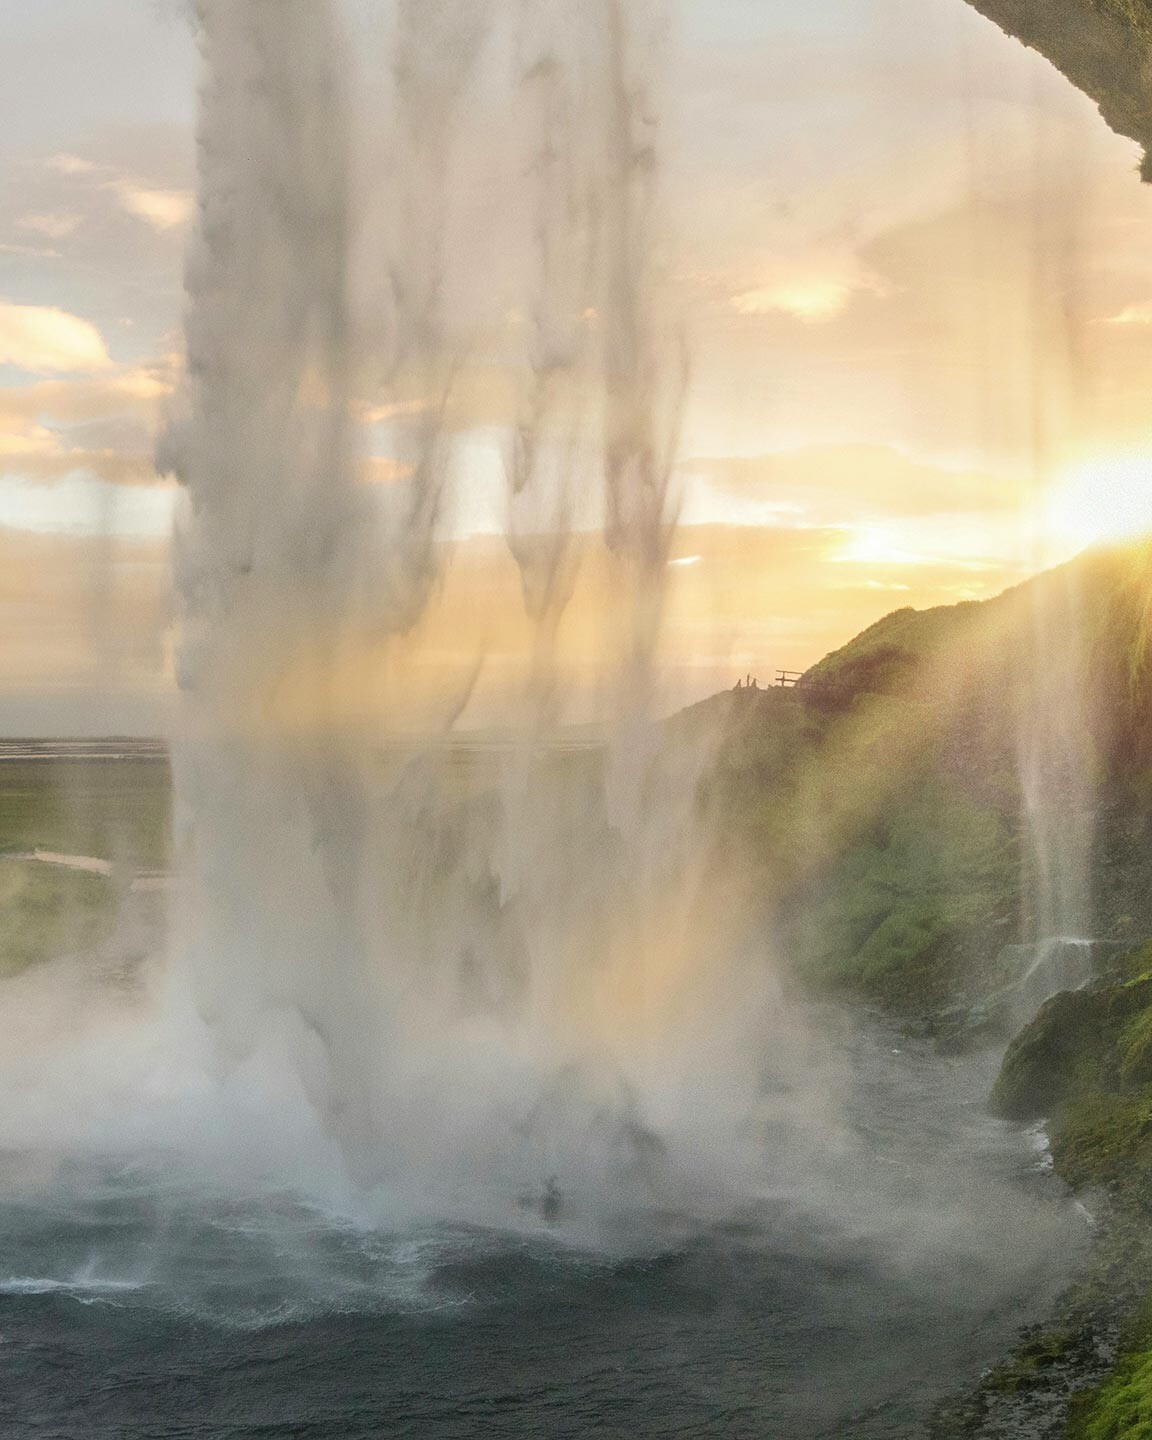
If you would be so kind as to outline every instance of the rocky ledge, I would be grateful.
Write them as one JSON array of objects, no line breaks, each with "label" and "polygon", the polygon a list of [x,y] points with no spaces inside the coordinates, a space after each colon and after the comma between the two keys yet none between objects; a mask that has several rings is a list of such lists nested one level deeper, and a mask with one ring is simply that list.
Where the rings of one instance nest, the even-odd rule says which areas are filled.
[{"label": "rocky ledge", "polygon": [[1008,1120],[1043,1123],[1050,1138],[1053,1168],[1079,1198],[1096,1227],[1096,1241],[1087,1269],[1062,1298],[1049,1324],[1025,1332],[1015,1352],[984,1376],[974,1391],[940,1410],[933,1425],[933,1440],[1148,1440],[1152,1435],[1152,943],[1117,952],[1102,976],[1081,989],[1054,995],[1009,1046],[992,1095],[992,1107]]}]

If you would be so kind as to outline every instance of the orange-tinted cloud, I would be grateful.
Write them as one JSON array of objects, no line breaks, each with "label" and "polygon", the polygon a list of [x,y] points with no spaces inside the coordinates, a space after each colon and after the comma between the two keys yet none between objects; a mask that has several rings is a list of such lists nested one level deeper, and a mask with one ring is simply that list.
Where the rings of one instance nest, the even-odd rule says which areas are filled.
[{"label": "orange-tinted cloud", "polygon": [[104,341],[96,327],[86,320],[54,307],[16,304],[0,301],[0,363],[38,374],[61,372],[91,372],[107,369],[111,364]]},{"label": "orange-tinted cloud", "polygon": [[157,481],[153,459],[153,440],[161,404],[171,389],[171,371],[166,364],[117,369],[109,363],[98,373],[78,379],[57,379],[0,388],[0,473],[30,480],[56,480],[81,471],[113,484],[149,484]]}]

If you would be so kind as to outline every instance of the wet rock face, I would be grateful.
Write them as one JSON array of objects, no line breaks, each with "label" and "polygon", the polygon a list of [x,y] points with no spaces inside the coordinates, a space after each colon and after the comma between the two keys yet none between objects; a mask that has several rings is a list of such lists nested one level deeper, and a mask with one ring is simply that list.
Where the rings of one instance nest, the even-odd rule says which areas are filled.
[{"label": "wet rock face", "polygon": [[1120,953],[1106,978],[1051,998],[1008,1048],[990,1101],[994,1110],[1006,1118],[1021,1121],[1051,1118],[1056,1165],[1074,1185],[1117,1182],[1135,1187],[1138,1173],[1152,1156],[1146,1140],[1152,1115],[1149,1100],[1152,1072],[1152,947],[1142,946]]},{"label": "wet rock face", "polygon": [[[968,0],[975,8],[1013,36],[1046,57],[1069,81],[1098,104],[1102,117],[1112,130],[1137,142],[1147,153],[1152,146],[1152,12],[1146,0]],[[1146,153],[1140,170],[1144,179],[1152,178],[1152,162]]]},{"label": "wet rock face", "polygon": [[1097,977],[1097,942],[1077,939],[1055,938],[1029,946],[1020,945],[1006,948],[1016,952],[1014,970],[1018,977],[1012,988],[1013,1013],[1019,1017],[1016,1030],[1029,1022],[1047,1001],[1062,992],[1078,990]]},{"label": "wet rock face", "polygon": [[934,1016],[931,1031],[942,1053],[958,1053],[989,1044],[1006,1043],[1027,1028],[1047,1001],[1063,993],[1077,991],[1107,976],[1116,956],[1126,948],[1116,942],[1056,937],[1037,942],[1009,944],[1001,949],[991,973],[1001,981],[973,1003],[959,1005]]},{"label": "wet rock face", "polygon": [[1058,994],[1046,1002],[1035,1018],[1010,1044],[990,1099],[995,1112],[1011,1120],[1028,1121],[1048,1117],[1071,1096],[1086,1066],[1091,1064],[1101,1039],[1102,997],[1100,990],[1079,990]]},{"label": "wet rock face", "polygon": [[1152,1433],[1152,1109],[1152,943],[1096,955],[1099,977],[1080,989],[1052,996],[1008,1048],[992,1097],[993,1109],[1012,1121],[1047,1119],[1054,1171],[1074,1190],[1083,1193],[1096,1221],[1093,1253],[1078,1279],[1060,1299],[1048,1327],[1024,1334],[1015,1350],[966,1395],[940,1410],[930,1431],[934,1440],[1127,1440]]}]

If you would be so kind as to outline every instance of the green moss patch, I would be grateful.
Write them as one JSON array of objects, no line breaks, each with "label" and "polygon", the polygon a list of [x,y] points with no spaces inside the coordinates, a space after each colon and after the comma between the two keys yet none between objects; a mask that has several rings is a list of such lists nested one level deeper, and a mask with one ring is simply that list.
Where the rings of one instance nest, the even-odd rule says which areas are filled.
[{"label": "green moss patch", "polygon": [[1152,1351],[1142,1351],[1125,1358],[1112,1376],[1103,1386],[1077,1398],[1073,1403],[1068,1432],[1069,1440],[1152,1440]]},{"label": "green moss patch", "polygon": [[[1152,981],[1143,970],[1147,960],[1147,946],[1119,956],[1116,979],[1074,992],[1061,993],[1045,1004],[1032,1022],[1013,1040],[1006,1053],[991,1098],[993,1110],[1009,1119],[1023,1120],[1061,1116],[1063,1107],[1141,1094],[1152,1081]],[[1139,972],[1135,978],[1123,979],[1123,975]]]},{"label": "green moss patch", "polygon": [[1145,42],[1152,42],[1152,7],[1144,0],[1092,0],[1096,7],[1113,15],[1129,27]]},{"label": "green moss patch", "polygon": [[1135,1197],[1148,1198],[1152,1189],[1152,1086],[1130,1094],[1092,1094],[1072,1101],[1061,1110],[1052,1138],[1053,1160],[1060,1174],[1072,1187],[1123,1186]]}]

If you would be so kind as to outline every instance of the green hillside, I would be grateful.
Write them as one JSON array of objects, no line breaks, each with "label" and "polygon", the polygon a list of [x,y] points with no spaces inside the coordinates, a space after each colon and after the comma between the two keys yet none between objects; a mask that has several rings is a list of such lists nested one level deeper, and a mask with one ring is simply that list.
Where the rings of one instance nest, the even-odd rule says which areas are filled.
[{"label": "green hillside", "polygon": [[922,1014],[989,989],[997,982],[997,959],[1007,944],[1042,937],[1045,921],[1034,881],[1035,818],[1027,813],[1021,766],[1034,754],[1048,825],[1059,831],[1065,809],[1090,839],[1088,896],[1076,926],[1094,936],[1126,940],[1152,933],[1152,681],[1149,673],[1146,593],[1152,553],[1146,546],[1092,552],[987,602],[893,613],[814,666],[795,690],[737,691],[689,712],[682,723],[720,722],[725,738],[706,795],[725,865],[741,864],[786,958],[809,980],[865,993],[897,1009]]}]

